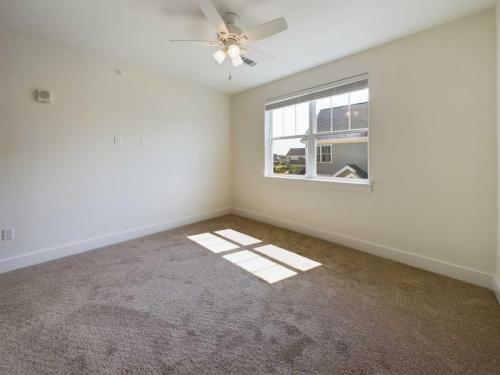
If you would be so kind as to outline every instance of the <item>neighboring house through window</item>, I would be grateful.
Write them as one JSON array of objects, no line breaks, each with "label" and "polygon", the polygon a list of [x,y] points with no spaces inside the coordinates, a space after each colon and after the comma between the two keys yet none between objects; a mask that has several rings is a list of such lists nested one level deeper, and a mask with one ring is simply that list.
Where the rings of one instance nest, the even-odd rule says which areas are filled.
[{"label": "neighboring house through window", "polygon": [[354,179],[366,179],[367,175],[365,171],[353,164],[351,165],[347,165],[337,172],[334,176],[335,177],[347,178]]},{"label": "neighboring house through window", "polygon": [[266,174],[284,176],[291,175],[333,180],[344,179],[368,180],[368,140],[369,96],[367,75],[363,75],[331,84],[278,98],[266,102]]}]

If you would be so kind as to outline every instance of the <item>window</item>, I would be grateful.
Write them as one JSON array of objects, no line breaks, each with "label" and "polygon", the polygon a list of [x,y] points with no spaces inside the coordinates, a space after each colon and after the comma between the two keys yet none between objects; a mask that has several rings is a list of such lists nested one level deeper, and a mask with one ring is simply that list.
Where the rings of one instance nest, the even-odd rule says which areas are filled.
[{"label": "window", "polygon": [[266,106],[266,176],[292,176],[310,179],[346,180],[364,182],[368,181],[368,147],[369,93],[367,76],[364,75],[267,101]]},{"label": "window", "polygon": [[319,163],[331,163],[332,161],[332,145],[330,144],[328,145],[317,145],[316,148],[316,162]]},{"label": "window", "polygon": [[273,174],[305,175],[306,169],[306,143],[303,138],[307,136],[309,128],[309,105],[307,102],[294,105],[284,106],[271,111],[272,133]]}]

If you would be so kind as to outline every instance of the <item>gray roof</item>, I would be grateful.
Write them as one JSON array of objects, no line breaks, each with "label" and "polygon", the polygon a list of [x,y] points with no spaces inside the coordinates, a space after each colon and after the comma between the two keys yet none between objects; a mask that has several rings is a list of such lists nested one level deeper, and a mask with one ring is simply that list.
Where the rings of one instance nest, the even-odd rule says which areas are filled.
[{"label": "gray roof", "polygon": [[367,172],[355,164],[346,164],[346,166],[342,167],[337,173],[343,169],[347,166],[355,170],[358,176],[363,179],[367,179],[368,177],[368,176]]},{"label": "gray roof", "polygon": [[305,156],[305,148],[290,148],[286,155],[289,156]]}]

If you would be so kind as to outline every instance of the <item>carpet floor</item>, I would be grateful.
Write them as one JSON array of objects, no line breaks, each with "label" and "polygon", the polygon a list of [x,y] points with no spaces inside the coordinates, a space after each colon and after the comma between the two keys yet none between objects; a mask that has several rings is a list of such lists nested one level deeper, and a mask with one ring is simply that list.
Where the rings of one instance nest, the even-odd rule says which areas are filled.
[{"label": "carpet floor", "polygon": [[[0,374],[277,374],[500,374],[500,311],[492,291],[313,238],[232,215],[211,220],[0,275]],[[320,266],[271,284],[225,259],[223,255],[244,249],[253,250],[254,245],[215,254],[186,237],[231,228],[319,262]]]}]

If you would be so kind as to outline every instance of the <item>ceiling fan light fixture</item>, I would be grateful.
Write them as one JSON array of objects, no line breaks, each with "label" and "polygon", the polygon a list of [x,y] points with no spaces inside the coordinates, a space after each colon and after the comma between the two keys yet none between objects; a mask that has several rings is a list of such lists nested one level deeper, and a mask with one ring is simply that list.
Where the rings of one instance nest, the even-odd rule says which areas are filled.
[{"label": "ceiling fan light fixture", "polygon": [[234,67],[237,67],[243,64],[244,64],[244,62],[240,56],[236,56],[238,57],[232,58],[232,62]]},{"label": "ceiling fan light fixture", "polygon": [[233,59],[239,58],[240,56],[241,51],[238,45],[234,44],[233,44],[228,47],[228,55]]},{"label": "ceiling fan light fixture", "polygon": [[213,55],[214,59],[220,64],[222,64],[224,61],[226,57],[226,55],[225,51],[221,50],[217,50]]},{"label": "ceiling fan light fixture", "polygon": [[[171,40],[170,43],[187,43],[192,45],[212,48],[218,46],[218,51],[213,51],[212,57],[221,65],[228,61],[226,65],[229,69],[243,65],[254,66],[261,61],[265,60],[270,61],[273,57],[264,52],[250,46],[248,44],[264,39],[287,30],[288,26],[286,20],[282,17],[277,18],[254,27],[248,30],[242,30],[239,24],[239,16],[233,12],[227,12],[222,15],[214,4],[214,0],[193,0],[196,2],[209,23],[216,31],[216,40]],[[248,52],[252,52],[252,59],[248,58]]]}]

